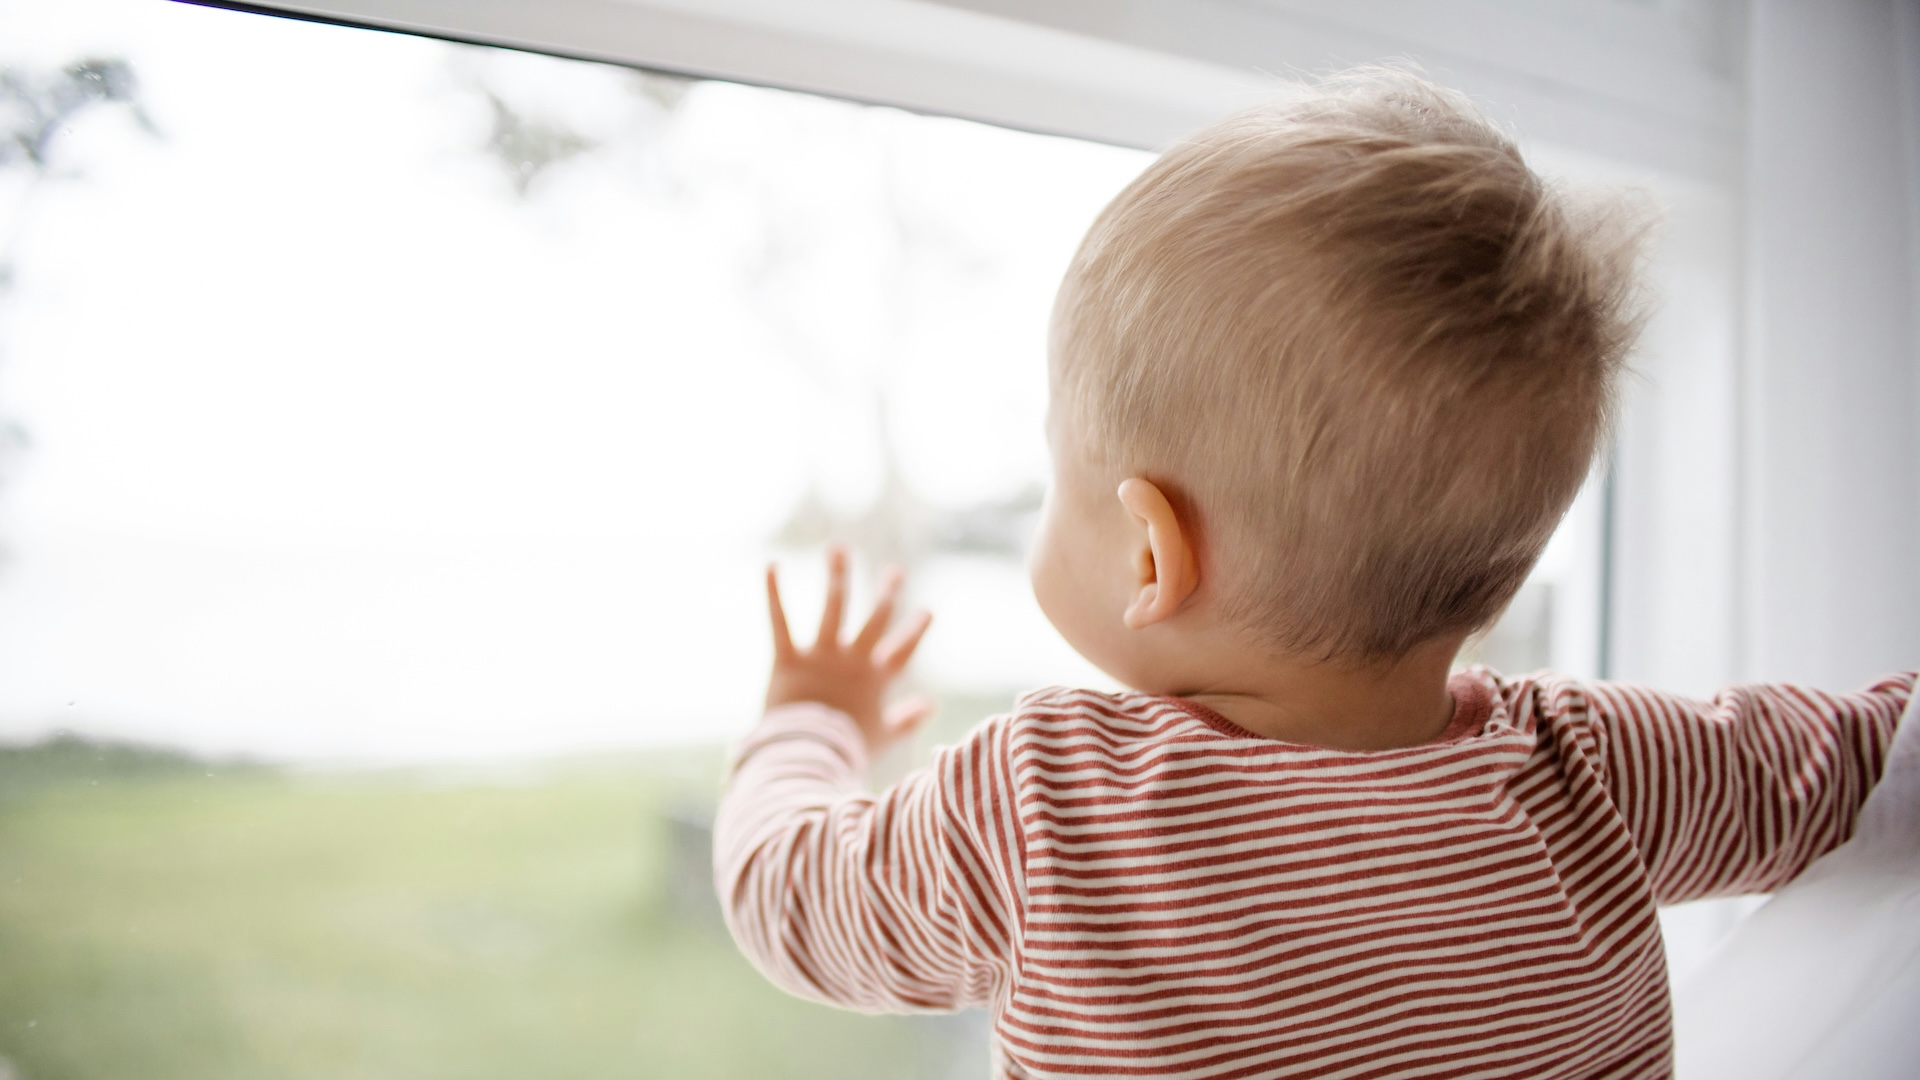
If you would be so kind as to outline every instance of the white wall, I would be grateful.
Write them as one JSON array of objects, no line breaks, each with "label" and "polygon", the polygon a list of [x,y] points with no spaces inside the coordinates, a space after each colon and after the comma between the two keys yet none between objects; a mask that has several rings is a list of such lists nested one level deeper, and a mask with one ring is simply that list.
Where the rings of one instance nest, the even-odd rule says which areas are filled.
[{"label": "white wall", "polygon": [[1889,668],[1920,664],[1920,458],[1915,305],[1916,204],[1911,143],[1920,127],[1911,82],[1919,20],[1903,0],[1832,0],[1819,4],[1761,0],[1754,7],[1748,113],[1746,349],[1743,376],[1745,542],[1742,674],[1848,686]]}]

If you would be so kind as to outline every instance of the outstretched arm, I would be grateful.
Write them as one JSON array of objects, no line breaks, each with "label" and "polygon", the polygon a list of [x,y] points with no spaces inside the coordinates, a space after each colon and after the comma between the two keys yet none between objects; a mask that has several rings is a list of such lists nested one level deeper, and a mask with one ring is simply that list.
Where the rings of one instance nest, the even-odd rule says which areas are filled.
[{"label": "outstretched arm", "polygon": [[1630,829],[1661,903],[1777,889],[1851,835],[1862,803],[1880,776],[1897,724],[1914,687],[1913,673],[1888,677],[1856,693],[1834,694],[1788,685],[1734,686],[1704,701],[1617,683],[1559,684],[1548,709],[1585,711],[1597,738],[1608,790]]},{"label": "outstretched arm", "polygon": [[772,569],[766,578],[776,651],[765,718],[739,749],[715,831],[716,885],[735,940],[753,963],[775,983],[798,995],[867,1011],[951,1010],[988,999],[996,969],[971,942],[969,908],[954,867],[972,864],[944,810],[937,773],[920,769],[878,797],[867,793],[862,785],[869,757],[913,729],[930,711],[923,701],[884,708],[887,685],[902,671],[929,623],[924,613],[888,634],[902,579],[890,570],[874,611],[857,635],[843,641],[847,557],[839,550],[830,554],[828,596],[816,642],[801,649],[791,640]]}]

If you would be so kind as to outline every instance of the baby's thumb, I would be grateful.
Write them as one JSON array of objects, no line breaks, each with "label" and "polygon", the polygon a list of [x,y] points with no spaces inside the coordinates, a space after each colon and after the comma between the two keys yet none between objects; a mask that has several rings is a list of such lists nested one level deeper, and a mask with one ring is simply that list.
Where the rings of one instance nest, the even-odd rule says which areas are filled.
[{"label": "baby's thumb", "polygon": [[917,696],[894,704],[886,709],[883,720],[889,739],[903,737],[910,734],[926,722],[934,712],[936,707],[932,698]]}]

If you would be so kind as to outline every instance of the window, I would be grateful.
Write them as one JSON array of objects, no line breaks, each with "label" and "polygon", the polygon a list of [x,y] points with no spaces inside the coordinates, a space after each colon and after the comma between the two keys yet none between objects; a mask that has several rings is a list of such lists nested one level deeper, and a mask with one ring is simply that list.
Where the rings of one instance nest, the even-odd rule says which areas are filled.
[{"label": "window", "polygon": [[[944,705],[935,738],[950,737],[1036,683],[1105,681],[1054,637],[1028,596],[1020,556],[1045,476],[1043,330],[1054,284],[1092,215],[1150,159],[1143,153],[777,91],[173,4],[39,0],[5,10],[5,292],[0,298],[0,407],[10,435],[0,507],[0,913],[0,1075],[683,1075],[977,1075],[985,1026],[976,1019],[864,1019],[796,1003],[763,984],[735,954],[706,894],[704,821],[722,744],[755,716],[766,655],[757,568],[787,556],[799,611],[828,535],[914,567],[913,589],[940,617],[913,676]],[[1552,557],[1486,658],[1523,667],[1561,661],[1568,597],[1591,578],[1574,555]]]}]

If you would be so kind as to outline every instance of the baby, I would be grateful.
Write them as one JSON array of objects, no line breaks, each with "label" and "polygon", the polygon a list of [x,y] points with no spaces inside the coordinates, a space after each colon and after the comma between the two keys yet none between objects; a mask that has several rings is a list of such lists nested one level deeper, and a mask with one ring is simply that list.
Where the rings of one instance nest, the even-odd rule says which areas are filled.
[{"label": "baby", "polygon": [[928,623],[924,614],[889,632],[901,578],[892,573],[863,628],[843,635],[846,557],[836,551],[818,640],[805,649],[792,642],[769,571],[776,653],[765,718],[740,748],[716,829],[717,885],[736,941],[769,979],[805,997],[868,1011],[992,1010],[998,1075],[1642,1077],[1671,1073],[1670,1009],[1656,904],[1777,888],[1849,835],[1915,680],[1907,673],[1847,696],[1783,686],[1739,686],[1704,702],[1607,682],[1449,670],[1465,639],[1497,617],[1528,573],[1606,439],[1618,374],[1634,334],[1635,227],[1617,211],[1578,209],[1531,173],[1509,140],[1460,97],[1405,73],[1367,71],[1331,79],[1303,98],[1221,122],[1162,156],[1095,221],[1060,287],[1051,339],[1053,482],[1030,569],[1039,605],[1069,643],[1132,692],[1035,692],[878,796],[863,789],[865,764],[926,712],[882,703]]}]

